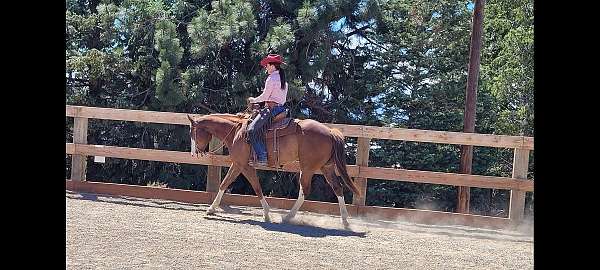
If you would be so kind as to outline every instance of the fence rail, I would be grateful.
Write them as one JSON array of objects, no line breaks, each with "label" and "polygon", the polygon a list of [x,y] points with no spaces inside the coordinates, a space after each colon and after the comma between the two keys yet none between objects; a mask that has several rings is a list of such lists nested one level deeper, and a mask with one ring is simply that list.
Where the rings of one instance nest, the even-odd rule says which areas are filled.
[{"label": "fence rail", "polygon": [[[337,124],[324,124],[330,127],[340,129],[346,137],[358,137],[357,165],[348,165],[348,174],[355,178],[361,189],[366,190],[366,184],[369,179],[375,179],[485,188],[503,189],[511,191],[509,218],[511,223],[518,223],[523,217],[525,197],[525,192],[534,190],[533,180],[526,179],[530,152],[533,148],[533,137],[527,137],[438,131]],[[66,106],[66,117],[74,117],[73,143],[66,143],[66,153],[73,155],[71,181],[85,181],[86,156],[101,156],[118,158],[207,165],[212,173],[208,173],[207,191],[212,194],[221,180],[220,167],[230,167],[231,161],[228,156],[211,154],[198,158],[190,156],[189,152],[171,151],[87,144],[87,131],[88,119],[101,119],[183,125],[190,125],[185,113],[176,113],[118,109],[76,106]],[[372,139],[398,140],[420,142],[507,148],[513,148],[515,155],[513,162],[513,177],[500,177],[386,168],[368,166],[370,143]],[[425,210],[414,212],[405,209],[365,206],[365,198],[355,197],[351,206],[356,208],[355,214],[367,215],[377,213],[393,216],[420,213]],[[489,224],[507,224],[502,218],[432,211],[435,217],[441,213],[464,223]],[[297,172],[299,167],[297,162],[283,167],[280,171]],[[71,187],[81,187],[85,185],[70,184]],[[249,199],[238,201],[248,205]],[[490,222],[474,222],[488,218]],[[276,170],[273,168],[259,167],[264,170]],[[318,205],[327,203],[313,202]],[[463,216],[473,216],[468,219]],[[424,217],[432,214],[423,214]],[[281,199],[269,198],[273,200]]]}]

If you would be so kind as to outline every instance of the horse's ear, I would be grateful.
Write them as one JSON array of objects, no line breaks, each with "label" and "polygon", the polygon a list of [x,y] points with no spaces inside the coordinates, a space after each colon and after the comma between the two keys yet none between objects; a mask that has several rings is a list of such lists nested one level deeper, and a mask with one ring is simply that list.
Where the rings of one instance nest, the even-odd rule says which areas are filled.
[{"label": "horse's ear", "polygon": [[187,116],[193,126],[194,123],[194,120],[192,118],[188,113]]}]

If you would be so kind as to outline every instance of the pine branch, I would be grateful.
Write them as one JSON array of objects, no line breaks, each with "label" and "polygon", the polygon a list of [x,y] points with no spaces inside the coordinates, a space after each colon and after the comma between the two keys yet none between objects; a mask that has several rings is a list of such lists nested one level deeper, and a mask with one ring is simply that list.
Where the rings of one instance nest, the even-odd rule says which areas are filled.
[{"label": "pine branch", "polygon": [[361,33],[361,37],[365,38],[369,43],[374,45],[384,50],[384,51],[388,51],[386,50],[388,49],[383,46],[373,41],[365,35]]},{"label": "pine branch", "polygon": [[314,109],[328,116],[333,116],[333,113],[328,109],[324,107],[320,104],[313,98],[307,98],[305,104],[312,109]]},{"label": "pine branch", "polygon": [[197,102],[191,105],[194,106],[198,106],[206,110],[211,113],[218,113],[218,112],[210,108],[202,102],[200,101]]},{"label": "pine branch", "polygon": [[362,31],[370,28],[370,25],[365,25],[367,26],[364,26],[360,28],[354,30],[350,32],[345,34],[347,38],[351,36],[362,32]]}]

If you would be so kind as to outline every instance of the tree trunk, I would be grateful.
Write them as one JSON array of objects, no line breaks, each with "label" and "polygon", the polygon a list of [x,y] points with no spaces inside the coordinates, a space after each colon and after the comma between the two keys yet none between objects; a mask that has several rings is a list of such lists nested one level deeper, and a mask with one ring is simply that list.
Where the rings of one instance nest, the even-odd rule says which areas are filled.
[{"label": "tree trunk", "polygon": [[[483,28],[483,8],[486,0],[476,0],[473,16],[470,49],[467,86],[466,91],[466,97],[464,119],[464,132],[469,133],[473,133],[475,128],[477,91],[480,62],[480,52]],[[465,174],[471,174],[472,168],[473,146],[464,144],[461,148],[460,173]],[[458,187],[458,205],[457,209],[459,213],[469,213],[470,187],[461,187]]]}]

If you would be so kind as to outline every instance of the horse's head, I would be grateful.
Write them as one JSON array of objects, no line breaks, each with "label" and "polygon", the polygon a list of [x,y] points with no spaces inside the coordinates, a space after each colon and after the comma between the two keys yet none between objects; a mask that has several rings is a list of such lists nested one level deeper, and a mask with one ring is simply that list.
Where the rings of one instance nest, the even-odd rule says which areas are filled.
[{"label": "horse's head", "polygon": [[204,127],[197,121],[193,119],[188,115],[187,115],[190,122],[190,127],[191,149],[191,154],[194,158],[194,156],[201,156],[206,153],[206,149],[209,143],[212,138],[212,134],[206,131]]}]

